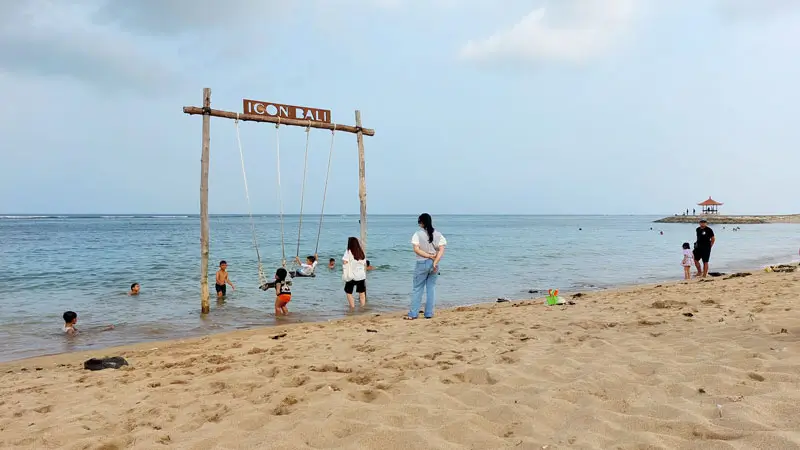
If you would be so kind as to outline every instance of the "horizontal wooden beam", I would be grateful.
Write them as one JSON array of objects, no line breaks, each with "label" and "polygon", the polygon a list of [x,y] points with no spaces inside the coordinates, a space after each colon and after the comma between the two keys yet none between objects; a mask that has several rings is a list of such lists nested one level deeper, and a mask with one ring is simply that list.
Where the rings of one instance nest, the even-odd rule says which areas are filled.
[{"label": "horizontal wooden beam", "polygon": [[[357,134],[360,130],[364,135],[371,136],[375,136],[375,130],[361,127],[321,122],[316,121],[274,117],[266,115],[237,113],[233,112],[212,109],[208,109],[207,114],[211,116],[244,121],[248,121],[274,123],[282,125],[286,125],[324,129],[346,132]],[[202,107],[187,106],[183,108],[183,112],[190,115],[202,115],[206,113]]]}]

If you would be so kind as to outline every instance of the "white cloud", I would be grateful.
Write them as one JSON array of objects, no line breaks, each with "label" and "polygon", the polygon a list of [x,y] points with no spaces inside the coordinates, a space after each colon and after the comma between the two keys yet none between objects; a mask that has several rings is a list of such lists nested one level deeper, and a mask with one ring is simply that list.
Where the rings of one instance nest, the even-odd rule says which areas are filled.
[{"label": "white cloud", "polygon": [[602,55],[608,52],[630,25],[635,17],[636,0],[559,0],[558,4],[550,2],[544,6],[533,10],[512,27],[499,31],[485,39],[467,42],[460,50],[460,57],[466,60],[481,62],[506,61],[520,61],[527,62],[550,61],[580,63]]}]

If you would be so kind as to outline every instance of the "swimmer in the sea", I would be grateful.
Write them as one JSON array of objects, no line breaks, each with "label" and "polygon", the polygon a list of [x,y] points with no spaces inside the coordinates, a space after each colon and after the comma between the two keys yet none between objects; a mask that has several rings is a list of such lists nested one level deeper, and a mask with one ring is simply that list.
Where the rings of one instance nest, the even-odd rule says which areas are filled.
[{"label": "swimmer in the sea", "polygon": [[[77,314],[73,311],[65,311],[62,317],[65,323],[62,330],[66,334],[71,336],[78,334],[78,330],[75,326],[77,322]],[[114,329],[114,325],[110,325],[105,327],[101,331],[108,331]]]},{"label": "swimmer in the sea", "polygon": [[134,296],[139,295],[140,290],[140,286],[139,283],[132,283],[130,287],[130,291],[128,293],[129,296]]}]

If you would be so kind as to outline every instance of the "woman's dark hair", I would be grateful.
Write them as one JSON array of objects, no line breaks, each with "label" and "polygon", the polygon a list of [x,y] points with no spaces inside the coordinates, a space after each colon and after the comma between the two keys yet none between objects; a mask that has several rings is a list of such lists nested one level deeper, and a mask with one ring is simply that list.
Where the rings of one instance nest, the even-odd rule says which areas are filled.
[{"label": "woman's dark hair", "polygon": [[687,242],[686,242],[682,244],[682,248],[685,249],[690,249],[690,244]]},{"label": "woman's dark hair", "polygon": [[351,253],[353,255],[354,259],[360,261],[365,259],[365,254],[357,237],[349,237],[348,239],[347,248]]},{"label": "woman's dark hair", "polygon": [[432,224],[432,218],[428,213],[424,213],[419,216],[418,220],[418,224],[422,226],[426,230],[428,237],[429,243],[433,243],[434,232],[434,228]]},{"label": "woman's dark hair", "polygon": [[282,282],[285,281],[288,274],[287,270],[285,268],[281,267],[276,270],[276,275],[278,279],[278,281]]}]

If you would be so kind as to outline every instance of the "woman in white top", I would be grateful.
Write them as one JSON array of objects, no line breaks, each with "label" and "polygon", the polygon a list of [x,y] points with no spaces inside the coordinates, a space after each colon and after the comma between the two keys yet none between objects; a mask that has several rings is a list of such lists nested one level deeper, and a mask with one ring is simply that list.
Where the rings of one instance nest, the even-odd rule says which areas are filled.
[{"label": "woman in white top", "polygon": [[344,290],[351,309],[355,307],[353,293],[353,289],[358,293],[361,307],[365,306],[366,302],[366,263],[365,254],[357,237],[349,237],[346,251],[343,257],[343,280],[345,283]]},{"label": "woman in white top", "polygon": [[431,318],[434,312],[435,298],[435,284],[438,277],[439,263],[444,254],[446,243],[446,238],[433,228],[431,215],[424,213],[418,217],[418,224],[421,229],[412,236],[411,241],[416,257],[416,263],[413,280],[413,287],[410,310],[405,319],[412,320],[417,318],[424,290],[427,294],[424,312],[424,318]]}]

